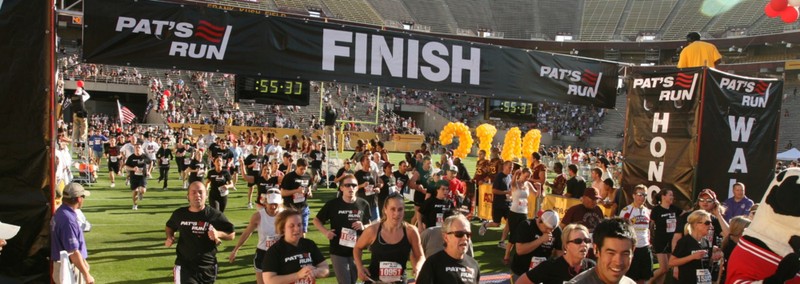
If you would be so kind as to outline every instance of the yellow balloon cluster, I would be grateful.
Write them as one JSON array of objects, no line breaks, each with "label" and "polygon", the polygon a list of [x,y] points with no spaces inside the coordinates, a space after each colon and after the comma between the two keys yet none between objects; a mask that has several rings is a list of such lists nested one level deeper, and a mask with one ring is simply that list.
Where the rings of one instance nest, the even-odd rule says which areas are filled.
[{"label": "yellow balloon cluster", "polygon": [[494,125],[484,123],[476,128],[476,135],[479,139],[479,149],[486,151],[488,154],[492,145],[493,139],[497,132],[497,130]]},{"label": "yellow balloon cluster", "polygon": [[453,157],[466,158],[469,153],[473,143],[472,135],[468,127],[462,123],[458,122],[458,123],[449,122],[440,133],[440,143],[443,145],[447,145],[451,144],[454,136],[457,136],[459,139],[459,147],[453,151]]},{"label": "yellow balloon cluster", "polygon": [[530,162],[532,154],[539,151],[539,148],[542,136],[540,130],[536,129],[531,129],[533,130],[529,130],[523,138],[523,154],[526,159]]},{"label": "yellow balloon cluster", "polygon": [[514,127],[509,129],[505,137],[503,148],[501,152],[501,158],[506,161],[511,161],[516,158],[520,158],[522,153],[521,150],[522,143],[521,138],[521,131],[518,127]]}]

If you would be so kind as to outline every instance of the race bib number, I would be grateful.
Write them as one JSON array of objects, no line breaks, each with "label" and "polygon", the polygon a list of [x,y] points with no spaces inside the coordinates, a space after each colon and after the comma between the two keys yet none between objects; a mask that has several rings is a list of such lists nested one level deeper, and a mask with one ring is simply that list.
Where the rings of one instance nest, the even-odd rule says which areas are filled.
[{"label": "race bib number", "polygon": [[520,198],[518,202],[518,206],[521,208],[527,208],[528,206],[528,199],[526,198]]},{"label": "race bib number", "polygon": [[533,256],[531,260],[530,267],[528,268],[533,269],[540,264],[545,261],[546,261],[546,258],[544,257],[537,257]]},{"label": "race bib number", "polygon": [[219,186],[220,196],[224,196],[223,197],[228,195],[229,193],[229,191],[227,187],[225,186],[221,186],[220,188]]},{"label": "race bib number", "polygon": [[162,158],[162,164],[164,165],[168,165],[170,161],[169,158]]},{"label": "race bib number", "polygon": [[371,196],[375,194],[374,189],[374,185],[367,185],[365,188],[365,195],[367,196]]},{"label": "race bib number", "polygon": [[669,233],[674,233],[676,229],[676,225],[677,221],[676,219],[667,219],[666,222],[666,232]]},{"label": "race bib number", "polygon": [[436,226],[442,226],[443,224],[443,213],[436,213]]},{"label": "race bib number", "polygon": [[89,139],[88,144],[89,146],[93,146],[95,144],[94,141],[90,140]]},{"label": "race bib number", "polygon": [[304,193],[296,193],[294,194],[293,195],[293,202],[296,203],[301,203],[305,201],[306,200],[305,195]]},{"label": "race bib number", "polygon": [[261,169],[261,163],[257,162],[255,162],[253,167],[252,170],[255,171],[260,171]]},{"label": "race bib number", "polygon": [[301,279],[294,282],[294,284],[314,284],[316,283],[314,278],[312,277],[308,277]]},{"label": "race bib number", "polygon": [[190,165],[191,163],[191,159],[185,159],[184,162],[185,165]]},{"label": "race bib number", "polygon": [[265,243],[266,249],[270,249],[269,248],[280,240],[280,236],[278,235],[274,236],[268,236],[266,237],[266,241]]},{"label": "race bib number", "polygon": [[139,176],[143,175],[143,168],[138,168],[138,169],[134,171],[135,176],[136,175],[140,175]]},{"label": "race bib number", "polygon": [[339,245],[352,248],[355,246],[357,239],[357,233],[355,230],[347,228],[342,228],[340,234]]},{"label": "race bib number", "polygon": [[698,269],[696,270],[697,282],[699,284],[711,284],[712,282],[712,277],[710,272],[709,269]]},{"label": "race bib number", "polygon": [[110,156],[110,162],[114,163],[117,162],[117,157],[112,156],[111,158]]},{"label": "race bib number", "polygon": [[401,282],[403,277],[403,268],[399,263],[386,261],[381,261],[379,264],[379,281],[388,283]]}]

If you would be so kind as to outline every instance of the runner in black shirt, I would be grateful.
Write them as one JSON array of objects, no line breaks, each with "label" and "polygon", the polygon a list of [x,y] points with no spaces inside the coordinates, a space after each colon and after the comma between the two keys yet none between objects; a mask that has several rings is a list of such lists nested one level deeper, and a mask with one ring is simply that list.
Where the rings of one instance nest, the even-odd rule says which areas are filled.
[{"label": "runner in black shirt", "polygon": [[[338,184],[342,182],[341,181],[347,174],[352,175],[354,174],[354,171],[352,170],[351,161],[347,159],[346,158],[343,162],[343,167],[339,169],[335,176],[334,180],[333,182],[337,184],[337,188],[338,188]],[[342,194],[340,193],[342,192],[337,191],[337,197]]]},{"label": "runner in black shirt", "polygon": [[287,209],[278,214],[275,223],[276,231],[284,237],[267,250],[262,266],[263,270],[264,283],[299,283],[308,284],[315,283],[315,279],[327,277],[329,273],[328,264],[318,247],[313,241],[302,237],[304,233],[302,223],[301,213],[292,209]]},{"label": "runner in black shirt", "polygon": [[161,140],[161,146],[156,153],[156,157],[159,168],[159,176],[158,180],[159,182],[163,180],[163,190],[167,190],[168,184],[168,174],[170,166],[170,162],[173,157],[172,149],[167,148],[169,141],[165,138]]},{"label": "runner in black shirt", "polygon": [[128,156],[125,163],[127,172],[129,170],[130,183],[130,187],[133,193],[133,210],[138,210],[138,201],[142,199],[144,194],[146,191],[146,176],[148,172],[147,168],[151,161],[142,151],[142,144],[134,144],[134,152],[132,155]]},{"label": "runner in black shirt", "polygon": [[446,198],[446,194],[449,189],[449,185],[447,181],[440,181],[438,184],[438,188],[435,196],[427,199],[420,208],[420,212],[423,220],[418,225],[420,231],[422,231],[429,227],[442,226],[444,219],[452,215],[452,208],[453,204],[452,201]]},{"label": "runner in black shirt", "polygon": [[387,197],[390,193],[390,191],[397,191],[396,182],[393,173],[392,169],[394,165],[386,161],[383,165],[383,174],[379,178],[380,190],[377,195],[378,208],[383,208],[384,202]]},{"label": "runner in black shirt", "polygon": [[210,170],[207,175],[207,182],[209,189],[209,202],[210,206],[222,212],[224,212],[227,205],[227,198],[229,190],[232,186],[232,181],[230,173],[222,167],[223,162],[221,157],[214,158],[214,169]]},{"label": "runner in black shirt", "polygon": [[[353,250],[357,240],[370,220],[369,204],[364,200],[355,196],[357,184],[354,176],[345,176],[339,190],[344,194],[339,198],[329,200],[320,210],[313,221],[315,226],[330,242],[330,255],[338,283],[355,283],[357,279],[357,271],[352,269],[354,265]],[[323,226],[330,220],[330,231]]]},{"label": "runner in black shirt", "polygon": [[303,233],[307,232],[308,226],[308,220],[310,213],[306,199],[312,197],[312,194],[308,187],[310,183],[310,176],[305,173],[307,167],[307,163],[305,159],[302,158],[297,161],[296,169],[293,171],[285,175],[281,183],[280,189],[284,200],[284,204],[285,208],[291,208],[301,212],[303,221]]},{"label": "runner in black shirt", "polygon": [[190,159],[190,163],[185,171],[188,173],[188,183],[192,183],[198,181],[203,182],[207,169],[207,168],[203,161],[202,156],[202,152],[198,150],[194,152],[194,158]]},{"label": "runner in black shirt", "polygon": [[257,187],[257,198],[259,199],[257,203],[258,205],[264,204],[263,200],[260,200],[263,194],[266,194],[268,189],[273,188],[279,188],[280,186],[279,178],[275,174],[273,171],[278,171],[265,162],[259,176],[255,177],[254,183]]},{"label": "runner in black shirt", "polygon": [[294,165],[292,164],[293,158],[292,159],[292,154],[288,152],[284,152],[283,155],[283,161],[278,168],[279,170],[285,174],[287,174],[293,171],[294,169]]},{"label": "runner in black shirt", "polygon": [[110,182],[110,187],[115,187],[115,176],[120,174],[120,165],[122,164],[121,157],[120,148],[117,144],[117,140],[116,136],[112,136],[109,142],[108,147],[107,155],[108,159],[108,166]]},{"label": "runner in black shirt", "polygon": [[659,269],[654,272],[653,281],[659,284],[668,271],[668,264],[669,258],[672,252],[672,247],[671,243],[674,233],[678,230],[683,230],[677,227],[677,218],[681,215],[681,211],[677,206],[673,205],[674,199],[674,194],[671,189],[665,188],[658,193],[657,198],[660,201],[658,206],[653,207],[651,214],[651,221],[654,226],[653,234],[651,234],[652,242],[652,247],[660,265]]},{"label": "runner in black shirt", "polygon": [[445,249],[433,255],[425,261],[416,279],[416,283],[425,284],[460,283],[475,284],[479,283],[480,275],[480,268],[476,260],[466,254],[469,244],[469,239],[471,236],[470,224],[463,215],[458,214],[450,217],[445,220],[443,227],[443,232],[445,240]]},{"label": "runner in black shirt", "polygon": [[368,156],[363,156],[361,159],[361,169],[354,174],[358,182],[358,187],[357,196],[364,199],[369,203],[371,212],[372,220],[377,220],[379,215],[377,204],[376,194],[381,190],[377,186],[377,180],[370,170],[370,162]]},{"label": "runner in black shirt", "polygon": [[554,242],[560,242],[564,250],[564,255],[556,258],[545,261],[528,271],[517,280],[514,284],[547,283],[561,284],[568,281],[579,274],[596,266],[596,263],[590,259],[586,258],[588,253],[592,246],[589,230],[585,226],[578,224],[570,224],[564,227],[563,232],[560,239],[555,239]]},{"label": "runner in black shirt", "polygon": [[315,143],[311,143],[310,148],[311,150],[308,155],[310,160],[311,178],[312,178],[311,183],[312,190],[316,190],[317,184],[321,181],[324,176],[322,172],[322,163],[326,160],[325,153],[317,149],[318,145]]},{"label": "runner in black shirt", "polygon": [[249,154],[244,160],[244,164],[245,174],[243,176],[247,183],[248,191],[248,208],[253,208],[252,197],[253,189],[256,184],[255,179],[259,176],[262,169],[263,160],[264,160],[262,148],[257,144],[253,146],[253,153]]},{"label": "runner in black shirt", "polygon": [[409,177],[407,172],[409,168],[407,161],[403,160],[398,163],[398,170],[393,173],[396,183],[397,190],[403,194],[409,193]]},{"label": "runner in black shirt", "polygon": [[174,283],[212,283],[216,280],[217,268],[217,261],[216,256],[218,244],[223,240],[233,240],[235,236],[234,226],[221,212],[206,205],[206,188],[200,181],[190,184],[188,192],[189,206],[180,208],[174,211],[166,224],[166,236],[165,247],[171,247],[175,241],[175,232],[179,233],[174,271]]},{"label": "runner in black shirt", "polygon": [[186,155],[190,153],[187,150],[187,146],[181,138],[177,138],[174,152],[175,160],[177,167],[179,173],[182,181],[183,181],[183,185],[184,189],[188,186],[188,182],[187,184],[186,181],[185,171],[191,161],[191,156]]},{"label": "runner in black shirt", "polygon": [[677,243],[673,249],[672,257],[669,260],[669,267],[678,267],[679,274],[678,279],[675,283],[684,284],[708,284],[713,283],[713,262],[717,262],[722,256],[721,251],[716,247],[714,247],[707,237],[712,226],[713,222],[709,213],[703,210],[696,210],[687,217],[688,231],[690,233],[682,237]]},{"label": "runner in black shirt", "polygon": [[551,210],[547,210],[539,217],[520,222],[509,237],[509,241],[514,248],[511,260],[512,282],[516,282],[519,277],[529,270],[534,268],[548,259],[553,256],[559,256],[563,253],[561,239],[561,230],[559,226],[559,219],[558,214]]}]

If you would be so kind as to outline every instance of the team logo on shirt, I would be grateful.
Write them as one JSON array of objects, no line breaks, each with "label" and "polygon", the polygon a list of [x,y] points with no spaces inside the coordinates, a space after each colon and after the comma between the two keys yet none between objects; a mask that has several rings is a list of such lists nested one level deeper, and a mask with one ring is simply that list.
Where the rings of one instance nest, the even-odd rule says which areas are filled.
[{"label": "team logo on shirt", "polygon": [[204,221],[181,221],[180,224],[182,226],[190,226],[191,231],[193,234],[200,235],[206,234],[208,225],[209,224]]},{"label": "team logo on shirt", "polygon": [[307,264],[312,263],[312,259],[311,258],[310,253],[301,253],[303,254],[298,254],[291,256],[285,258],[284,261],[286,263],[297,260],[299,264]]},{"label": "team logo on shirt", "polygon": [[473,269],[468,267],[454,266],[447,266],[449,267],[445,267],[445,272],[454,272],[458,274],[462,281],[467,282],[472,282],[474,279],[474,271]]}]

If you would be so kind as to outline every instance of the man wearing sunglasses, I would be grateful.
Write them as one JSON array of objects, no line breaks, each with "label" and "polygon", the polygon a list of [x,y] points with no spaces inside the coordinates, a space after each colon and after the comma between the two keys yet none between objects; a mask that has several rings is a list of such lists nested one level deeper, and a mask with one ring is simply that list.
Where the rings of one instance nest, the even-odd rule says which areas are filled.
[{"label": "man wearing sunglasses", "polygon": [[595,253],[597,257],[597,264],[595,267],[583,272],[572,279],[567,283],[580,284],[593,284],[597,283],[608,284],[633,284],[637,283],[625,275],[630,267],[634,250],[637,240],[633,227],[625,220],[621,218],[614,218],[602,221],[596,227],[592,236]]},{"label": "man wearing sunglasses", "polygon": [[637,240],[632,263],[633,265],[626,275],[639,283],[644,283],[648,280],[653,277],[652,265],[653,261],[650,251],[650,234],[651,210],[647,208],[644,204],[646,196],[646,185],[638,184],[634,190],[634,202],[623,208],[619,215],[619,217],[630,221],[634,228]]},{"label": "man wearing sunglasses", "polygon": [[424,284],[443,283],[463,283],[468,284],[479,283],[480,275],[480,268],[476,260],[467,254],[470,243],[471,234],[470,223],[463,215],[459,214],[446,218],[442,227],[442,232],[445,243],[445,249],[433,255],[426,260],[417,276],[416,283]]},{"label": "man wearing sunglasses", "polygon": [[[91,284],[95,282],[93,277],[89,272],[89,266],[86,260],[88,254],[83,232],[79,223],[76,211],[82,208],[86,196],[90,196],[90,192],[85,190],[83,186],[77,183],[70,183],[63,189],[62,205],[56,211],[51,222],[51,259],[53,262],[53,280],[57,283],[62,283],[61,270],[61,265],[70,265],[69,270],[72,270],[73,279],[65,283],[86,283]],[[64,259],[59,261],[61,251],[66,251],[69,255],[69,259]]]}]

